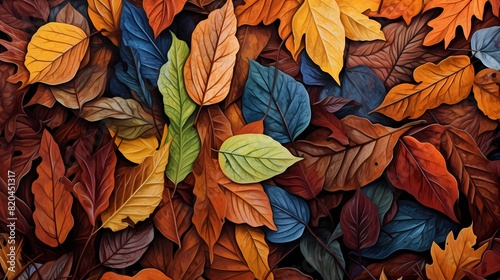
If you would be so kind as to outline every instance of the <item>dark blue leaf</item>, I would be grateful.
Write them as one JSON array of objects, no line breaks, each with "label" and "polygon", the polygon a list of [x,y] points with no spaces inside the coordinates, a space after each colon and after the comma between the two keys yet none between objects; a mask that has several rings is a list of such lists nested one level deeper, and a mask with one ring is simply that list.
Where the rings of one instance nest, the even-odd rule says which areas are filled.
[{"label": "dark blue leaf", "polygon": [[[132,90],[136,92],[139,97],[147,104],[151,107],[152,105],[152,99],[151,94],[145,85],[144,80],[141,74],[141,63],[139,58],[137,52],[128,47],[121,43],[120,48],[120,54],[123,63],[118,63],[115,67],[115,71],[116,77],[120,82],[124,84]],[[112,88],[112,92],[117,92]]]},{"label": "dark blue leaf", "polygon": [[136,54],[136,58],[139,60],[142,67],[140,67],[140,71],[143,77],[149,80],[151,84],[156,86],[161,66],[167,62],[167,53],[171,44],[171,39],[170,32],[163,32],[155,40],[153,31],[149,25],[146,14],[143,9],[140,9],[131,4],[127,1],[124,1],[120,25],[122,33],[122,44],[131,48],[132,52]]},{"label": "dark blue leaf", "polygon": [[376,259],[384,259],[394,252],[400,250],[409,250],[417,252],[421,252],[429,250],[433,242],[439,243],[444,242],[448,233],[453,230],[457,230],[461,227],[444,215],[438,212],[422,206],[416,202],[401,200],[398,203],[398,212],[392,221],[383,226],[376,244],[368,248],[361,250],[361,256]]},{"label": "dark blue leaf", "polygon": [[275,243],[284,243],[293,241],[301,237],[306,226],[310,218],[310,211],[307,202],[302,199],[287,192],[280,187],[264,185],[265,191],[269,197],[273,213],[273,219],[277,228],[276,232],[265,228],[266,239]]},{"label": "dark blue leaf", "polygon": [[379,106],[382,102],[386,94],[386,90],[382,82],[372,70],[365,66],[357,66],[353,68],[346,68],[340,77],[341,81],[341,86],[339,86],[334,82],[330,82],[321,92],[319,101],[328,96],[341,97],[354,100],[356,102],[361,105],[349,104],[345,106],[339,111],[336,114],[340,119],[348,115],[355,115],[369,119],[372,122],[390,126],[396,124],[393,120],[379,113],[367,114]]},{"label": "dark blue leaf", "polygon": [[121,97],[126,99],[129,98],[133,98],[133,97],[130,92],[130,90],[126,85],[119,81],[116,75],[111,77],[109,87],[112,93],[113,97]]},{"label": "dark blue leaf", "polygon": [[500,70],[500,26],[495,26],[476,31],[473,35],[471,41],[471,47],[473,51],[475,56],[480,59],[483,64],[488,67],[496,70]]},{"label": "dark blue leaf", "polygon": [[308,85],[319,86],[325,86],[329,83],[334,81],[329,74],[321,70],[319,66],[314,63],[307,54],[306,51],[302,51],[301,57],[301,61],[300,70],[302,74],[303,82]]},{"label": "dark blue leaf", "polygon": [[[269,112],[264,122],[264,133],[282,144],[292,142],[309,125],[311,118],[311,109],[308,94],[303,85],[285,73],[278,71],[276,86]],[[263,118],[267,109],[273,84],[275,68],[263,66],[252,60],[250,62],[249,78],[246,82],[242,99],[242,107],[243,115],[247,123],[253,122]]]}]

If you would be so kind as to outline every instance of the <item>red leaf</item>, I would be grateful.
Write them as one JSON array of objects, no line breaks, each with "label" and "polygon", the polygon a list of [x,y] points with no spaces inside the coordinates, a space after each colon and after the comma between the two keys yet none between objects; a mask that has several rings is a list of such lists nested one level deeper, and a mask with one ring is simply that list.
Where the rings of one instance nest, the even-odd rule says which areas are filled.
[{"label": "red leaf", "polygon": [[377,211],[377,206],[358,188],[353,196],[344,206],[341,211],[340,222],[341,227],[344,234],[343,239],[344,242],[347,247],[353,250],[359,251],[360,249],[368,247],[376,243],[380,230],[380,224]]},{"label": "red leaf", "polygon": [[143,7],[146,13],[149,20],[149,25],[153,28],[154,33],[156,39],[162,31],[171,25],[175,16],[180,12],[181,12],[187,0],[167,0],[169,1],[161,0],[143,0]]},{"label": "red leaf", "polygon": [[363,269],[361,274],[354,278],[358,280],[369,279],[373,279],[372,275],[378,278],[383,270],[390,279],[395,278],[403,277],[405,279],[412,277],[419,272],[424,275],[426,261],[424,257],[420,255],[408,253],[396,255],[392,258],[384,260],[381,262],[371,264],[366,267],[367,271]]},{"label": "red leaf", "polygon": [[173,258],[174,244],[172,241],[168,240],[162,236],[157,235],[152,242],[140,262],[141,266],[145,268],[154,268],[159,270],[169,277],[173,277],[174,263]]},{"label": "red leaf", "polygon": [[336,140],[343,145],[349,145],[349,140],[347,136],[343,126],[339,119],[332,114],[327,111],[326,108],[320,105],[313,105],[312,110],[312,114],[311,123],[316,126],[323,127],[329,129],[332,133],[327,137]]},{"label": "red leaf", "polygon": [[491,275],[500,271],[500,252],[489,250],[484,253],[484,254],[482,258],[482,261],[474,268],[470,270],[473,274],[480,276],[484,278],[485,278]]},{"label": "red leaf", "polygon": [[260,55],[260,59],[262,64],[266,66],[275,66],[277,60],[279,64],[279,69],[285,73],[293,77],[299,76],[300,70],[300,56],[298,61],[295,61],[290,53],[287,49],[283,43],[280,53],[278,58],[278,50],[280,45],[282,41],[277,32],[274,30],[268,43],[262,51]]},{"label": "red leaf", "polygon": [[299,161],[291,166],[283,173],[275,177],[274,176],[274,181],[279,185],[283,187],[288,191],[293,194],[297,195],[305,199],[309,200],[314,198],[321,192],[325,178],[317,171],[318,162],[315,162],[309,166],[306,165],[305,161]]},{"label": "red leaf", "polygon": [[334,113],[338,111],[348,104],[351,103],[355,104],[357,102],[355,102],[351,99],[347,99],[342,97],[332,96],[330,95],[321,100],[314,103],[313,107],[319,106],[323,107],[326,111],[330,113]]},{"label": "red leaf", "polygon": [[262,119],[248,124],[244,126],[239,130],[235,133],[235,135],[248,134],[263,134],[264,130],[264,123]]},{"label": "red leaf", "polygon": [[66,254],[54,261],[50,261],[44,264],[39,268],[38,268],[37,272],[33,273],[33,277],[30,278],[30,280],[58,279],[65,279],[69,277],[71,270],[73,262],[73,254]]},{"label": "red leaf", "polygon": [[192,227],[185,235],[182,240],[182,246],[175,254],[173,264],[174,262],[174,268],[173,279],[186,280],[195,279],[203,274],[203,268],[205,264],[205,257],[204,244],[201,239],[194,227]]},{"label": "red leaf", "polygon": [[343,196],[343,192],[334,192],[332,193],[328,192],[320,193],[316,198],[309,201],[309,205],[311,213],[311,217],[310,222],[312,226],[318,226],[320,218],[326,217],[330,216],[329,211],[334,208],[338,206],[342,202]]},{"label": "red leaf", "polygon": [[295,268],[286,268],[288,267],[283,268],[273,269],[274,279],[277,280],[312,280],[314,279],[310,276],[305,274]]}]

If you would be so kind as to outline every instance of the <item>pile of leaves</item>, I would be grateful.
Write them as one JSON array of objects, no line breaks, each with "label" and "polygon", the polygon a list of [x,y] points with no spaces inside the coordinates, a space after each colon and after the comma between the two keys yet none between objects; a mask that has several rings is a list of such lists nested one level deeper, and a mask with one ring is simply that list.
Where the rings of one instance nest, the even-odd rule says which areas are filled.
[{"label": "pile of leaves", "polygon": [[[324,0],[5,0],[0,1],[0,175],[1,265],[5,279],[129,279],[272,279],[449,279],[499,277],[500,264],[500,129],[500,2],[496,0],[372,0],[368,1]],[[9,225],[15,217],[15,244]],[[8,256],[14,244],[15,257]]]}]

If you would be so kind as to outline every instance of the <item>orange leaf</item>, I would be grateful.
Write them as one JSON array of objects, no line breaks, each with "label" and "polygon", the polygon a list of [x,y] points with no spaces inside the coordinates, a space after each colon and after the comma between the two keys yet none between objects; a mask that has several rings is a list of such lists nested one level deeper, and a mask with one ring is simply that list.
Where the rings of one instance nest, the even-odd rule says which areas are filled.
[{"label": "orange leaf", "polygon": [[120,20],[122,9],[122,0],[87,0],[88,4],[88,13],[91,20],[94,26],[98,30],[103,30],[102,34],[107,37],[117,46],[119,45],[120,37],[119,33],[120,31]]},{"label": "orange leaf", "polygon": [[474,69],[470,62],[469,56],[452,56],[443,60],[437,65],[431,63],[427,63],[416,68],[414,72],[414,78],[419,84],[401,84],[392,88],[386,96],[384,100],[373,112],[378,112],[399,121],[407,117],[414,119],[423,115],[426,110],[435,108],[443,103],[450,104],[458,103],[469,95],[474,79]]},{"label": "orange leaf", "polygon": [[237,53],[239,49],[238,39],[236,37],[236,19],[233,6],[232,1],[228,1],[221,9],[216,10],[209,14],[208,19],[200,22],[196,27],[192,35],[192,39],[191,52],[185,64],[184,71],[186,90],[193,101],[200,105],[208,105],[215,104],[221,101],[228,95]]},{"label": "orange leaf", "polygon": [[174,268],[173,279],[180,280],[188,280],[195,279],[203,274],[203,268],[205,264],[205,256],[204,245],[200,237],[197,233],[195,228],[193,226],[184,236],[182,240],[182,245],[180,249],[175,253],[174,260]]},{"label": "orange leaf", "polygon": [[257,279],[266,279],[273,280],[274,276],[270,270],[268,260],[269,248],[265,240],[265,236],[261,229],[251,227],[247,225],[236,225],[235,234],[238,245],[251,271],[253,272]]},{"label": "orange leaf", "polygon": [[457,180],[451,175],[447,169],[445,160],[438,150],[431,143],[422,143],[410,136],[405,136],[399,142],[395,158],[389,166],[387,174],[389,179],[394,186],[410,193],[423,205],[440,211],[458,223],[453,208],[459,196]]},{"label": "orange leaf", "polygon": [[171,279],[160,271],[156,269],[152,268],[146,268],[138,272],[135,276],[131,277],[123,275],[120,275],[113,272],[107,272],[102,276],[101,280],[125,280],[129,279],[144,280],[171,280]]},{"label": "orange leaf", "polygon": [[484,19],[483,18],[484,7],[487,0],[457,0],[453,1],[431,0],[425,7],[423,11],[424,12],[434,8],[441,8],[445,10],[436,18],[430,21],[428,25],[434,29],[426,35],[424,42],[424,46],[429,46],[434,45],[444,40],[445,49],[450,45],[451,40],[455,38],[456,30],[457,26],[461,26],[465,36],[468,40],[472,26],[471,17],[474,16],[480,20]]},{"label": "orange leaf", "polygon": [[239,102],[235,102],[237,103],[233,103],[226,108],[224,112],[230,123],[233,131],[238,131],[243,128],[246,124],[246,123],[242,114],[241,105],[239,105]]},{"label": "orange leaf", "polygon": [[473,88],[474,96],[478,103],[478,106],[484,114],[488,116],[491,119],[496,120],[500,119],[500,72],[492,69],[485,69],[476,74]]},{"label": "orange leaf", "polygon": [[378,12],[372,12],[368,13],[369,16],[380,17],[391,19],[396,19],[402,16],[405,21],[407,25],[410,25],[412,18],[417,15],[421,12],[424,6],[424,0],[383,0]]},{"label": "orange leaf", "polygon": [[462,279],[465,275],[462,269],[471,269],[480,262],[483,253],[487,248],[488,244],[485,244],[476,250],[472,247],[476,244],[476,235],[473,234],[472,225],[470,227],[462,229],[456,239],[453,238],[453,232],[449,233],[446,239],[446,245],[443,251],[434,241],[431,248],[431,255],[434,263],[426,265],[426,274],[428,278],[432,280],[436,279],[443,280],[455,280]]},{"label": "orange leaf", "polygon": [[264,130],[264,124],[263,119],[256,121],[248,124],[244,126],[239,130],[235,133],[235,135],[246,134],[263,134]]},{"label": "orange leaf", "polygon": [[183,8],[187,0],[143,0],[143,7],[148,17],[149,23],[152,28],[154,32],[155,38],[158,37],[161,32],[172,24],[174,18]]},{"label": "orange leaf", "polygon": [[57,144],[47,130],[43,130],[39,153],[42,158],[41,164],[37,167],[38,178],[33,182],[32,189],[34,196],[35,211],[33,213],[33,217],[35,224],[35,233],[38,238],[46,244],[52,247],[56,247],[63,243],[68,235],[74,224],[71,208],[73,203],[73,198],[69,191],[66,190],[64,184],[58,180],[65,175],[65,170],[64,164]]}]

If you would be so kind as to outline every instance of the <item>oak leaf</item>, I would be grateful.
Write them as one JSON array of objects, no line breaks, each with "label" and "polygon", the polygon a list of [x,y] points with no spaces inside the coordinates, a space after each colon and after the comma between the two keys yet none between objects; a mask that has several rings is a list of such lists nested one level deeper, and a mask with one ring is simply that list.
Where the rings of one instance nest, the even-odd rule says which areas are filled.
[{"label": "oak leaf", "polygon": [[383,0],[378,11],[372,11],[367,14],[370,16],[379,17],[383,17],[389,19],[396,19],[402,17],[407,25],[410,25],[412,19],[420,13],[424,7],[426,3],[431,0]]},{"label": "oak leaf", "polygon": [[88,13],[91,20],[94,26],[98,30],[102,30],[102,34],[107,37],[118,47],[120,40],[120,20],[122,9],[122,0],[87,0],[88,4]]}]

